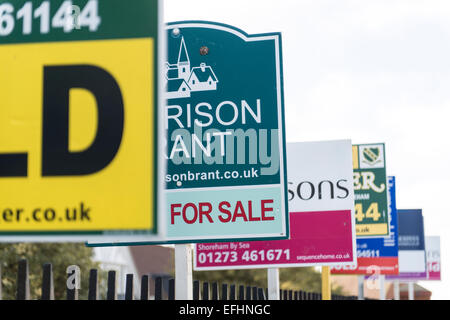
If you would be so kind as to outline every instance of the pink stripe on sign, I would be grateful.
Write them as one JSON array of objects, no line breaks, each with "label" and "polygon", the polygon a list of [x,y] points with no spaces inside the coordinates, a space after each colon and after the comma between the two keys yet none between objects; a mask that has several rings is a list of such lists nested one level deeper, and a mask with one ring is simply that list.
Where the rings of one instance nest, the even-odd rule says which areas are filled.
[{"label": "pink stripe on sign", "polygon": [[440,262],[428,262],[427,266],[428,270],[427,269],[428,273],[427,280],[441,280]]},{"label": "pink stripe on sign", "polygon": [[320,265],[324,263],[353,262],[352,241],[352,223],[350,210],[343,210],[339,211],[301,212],[290,212],[290,228],[291,240],[257,241],[201,244],[196,244],[196,269],[207,268],[240,267],[278,265]]}]

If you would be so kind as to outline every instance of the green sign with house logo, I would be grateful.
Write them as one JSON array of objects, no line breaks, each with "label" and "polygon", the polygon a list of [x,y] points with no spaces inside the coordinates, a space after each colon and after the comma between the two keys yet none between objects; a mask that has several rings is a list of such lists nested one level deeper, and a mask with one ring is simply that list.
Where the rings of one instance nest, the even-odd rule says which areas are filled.
[{"label": "green sign with house logo", "polygon": [[[239,29],[223,24],[199,21],[188,21],[167,24],[168,53],[162,76],[165,86],[165,115],[167,171],[165,175],[166,191],[166,243],[185,243],[220,240],[282,239],[288,236],[288,214],[286,184],[286,173],[281,38],[279,33],[249,35]],[[134,242],[126,245],[150,243]]]},{"label": "green sign with house logo", "polygon": [[165,179],[167,191],[167,237],[177,240],[200,240],[258,238],[285,238],[287,234],[287,220],[284,124],[281,50],[281,35],[277,33],[250,35],[233,27],[217,23],[189,21],[169,24],[167,28],[168,53],[164,75],[166,90],[167,168]]},{"label": "green sign with house logo", "polygon": [[384,143],[378,143],[376,144],[367,144],[353,145],[353,162],[354,178],[356,233],[357,237],[389,236],[389,230],[388,197],[386,178],[387,180],[385,161],[385,148]]}]

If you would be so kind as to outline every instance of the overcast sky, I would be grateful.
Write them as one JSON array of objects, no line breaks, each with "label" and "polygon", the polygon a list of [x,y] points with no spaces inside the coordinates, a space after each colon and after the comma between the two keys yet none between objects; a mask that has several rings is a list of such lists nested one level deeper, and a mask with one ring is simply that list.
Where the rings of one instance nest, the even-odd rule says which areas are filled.
[{"label": "overcast sky", "polygon": [[449,140],[450,122],[450,0],[378,0],[374,1],[350,0],[257,0],[165,0],[165,21],[204,20],[226,23],[239,28],[250,34],[278,31],[282,33],[287,142],[351,138],[353,143],[385,142],[387,173],[397,177],[397,208],[423,208],[426,235],[441,235],[443,281],[434,283],[426,282],[419,283],[433,291],[433,298],[450,299],[450,263],[448,259],[450,217],[448,207],[450,175],[450,146]]}]

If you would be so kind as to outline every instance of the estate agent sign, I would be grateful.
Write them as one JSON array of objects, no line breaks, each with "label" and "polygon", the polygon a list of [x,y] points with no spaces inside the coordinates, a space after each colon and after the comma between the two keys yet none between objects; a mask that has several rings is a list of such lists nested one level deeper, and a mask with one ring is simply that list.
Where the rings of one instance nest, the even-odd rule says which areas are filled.
[{"label": "estate agent sign", "polygon": [[119,0],[82,0],[64,1],[20,0],[0,1],[0,241],[57,241],[99,239],[108,234],[118,238],[137,235],[149,237],[158,235],[165,229],[158,227],[161,220],[156,218],[160,208],[163,185],[156,182],[162,181],[165,163],[158,158],[163,148],[162,117],[160,121],[162,83],[159,78],[163,59],[160,9],[163,1],[149,0],[138,0],[130,2]]}]

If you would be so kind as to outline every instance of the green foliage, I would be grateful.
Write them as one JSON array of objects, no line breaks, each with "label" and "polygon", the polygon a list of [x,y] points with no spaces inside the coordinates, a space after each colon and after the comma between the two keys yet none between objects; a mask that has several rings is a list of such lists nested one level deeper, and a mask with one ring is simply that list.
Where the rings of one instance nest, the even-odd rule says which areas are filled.
[{"label": "green foliage", "polygon": [[65,299],[66,293],[66,270],[69,265],[79,265],[81,272],[81,288],[79,292],[80,299],[87,299],[89,271],[92,268],[98,268],[99,264],[92,261],[93,249],[87,247],[82,243],[15,243],[13,244],[0,244],[0,262],[2,275],[3,299],[15,299],[18,267],[18,261],[24,258],[28,260],[29,266],[30,290],[31,299],[40,299],[41,295],[42,275],[42,266],[46,263],[52,263],[53,271],[55,295],[55,299]]},{"label": "green foliage", "polygon": [[[250,286],[267,287],[267,269],[244,269],[242,270],[205,271],[196,271],[193,276],[195,280],[232,284]],[[305,267],[301,268],[286,268],[280,269],[280,289],[287,290],[299,290],[311,292],[321,292],[321,274],[310,267]],[[333,294],[343,294],[341,287],[335,287],[331,289]]]}]

